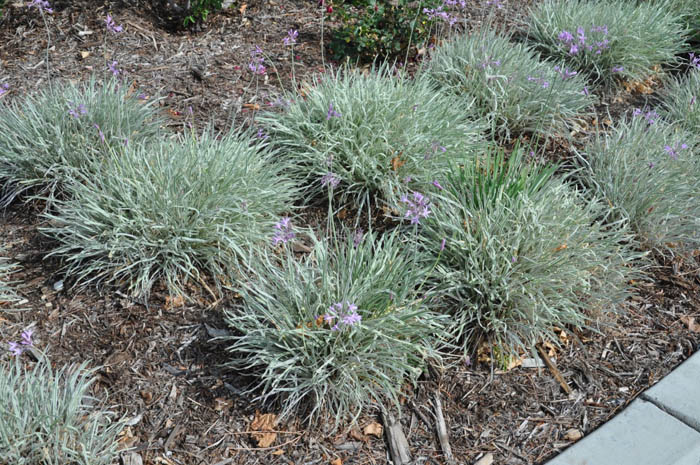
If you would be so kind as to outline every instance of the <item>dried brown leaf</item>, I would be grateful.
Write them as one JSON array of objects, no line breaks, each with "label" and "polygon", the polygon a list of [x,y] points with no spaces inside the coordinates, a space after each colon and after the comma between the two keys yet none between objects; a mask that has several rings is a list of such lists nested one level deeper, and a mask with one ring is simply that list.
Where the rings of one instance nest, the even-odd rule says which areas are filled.
[{"label": "dried brown leaf", "polygon": [[363,432],[366,435],[371,435],[380,438],[382,435],[383,430],[382,425],[376,422],[371,422],[373,423],[370,423],[364,427]]},{"label": "dried brown leaf", "polygon": [[250,426],[250,430],[255,431],[250,434],[257,443],[258,447],[270,447],[276,439],[277,433],[273,431],[275,426],[276,418],[276,414],[261,414],[257,410],[255,416]]}]

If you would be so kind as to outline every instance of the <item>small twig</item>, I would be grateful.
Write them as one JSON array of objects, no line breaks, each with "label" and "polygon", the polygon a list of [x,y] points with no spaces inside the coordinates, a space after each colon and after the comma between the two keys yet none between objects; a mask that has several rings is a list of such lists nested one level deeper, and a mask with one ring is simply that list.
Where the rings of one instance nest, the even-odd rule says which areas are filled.
[{"label": "small twig", "polygon": [[255,447],[242,447],[230,448],[230,450],[258,451],[278,449],[282,447],[299,441],[303,434],[304,433],[298,433],[300,435],[295,438],[275,446],[253,448]]},{"label": "small twig", "polygon": [[402,430],[400,422],[395,420],[392,415],[382,410],[382,418],[385,426],[384,430],[386,434],[393,465],[404,465],[410,463],[411,459],[408,442]]},{"label": "small twig", "polygon": [[436,414],[436,427],[439,441],[444,454],[448,462],[452,462],[453,458],[446,425],[442,409],[442,405],[439,392],[436,392],[434,398]]},{"label": "small twig", "polygon": [[552,362],[547,354],[545,349],[539,344],[536,346],[540,355],[554,377],[560,385],[565,392],[569,395],[572,393],[572,390],[566,382],[560,372]]}]

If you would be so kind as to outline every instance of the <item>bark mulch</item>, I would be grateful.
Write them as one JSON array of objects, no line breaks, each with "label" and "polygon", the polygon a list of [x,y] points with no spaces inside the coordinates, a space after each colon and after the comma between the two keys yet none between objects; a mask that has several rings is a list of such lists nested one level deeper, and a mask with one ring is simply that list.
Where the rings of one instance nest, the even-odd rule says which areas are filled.
[{"label": "bark mulch", "polygon": [[[93,392],[110,409],[131,420],[119,439],[147,464],[383,464],[391,460],[386,436],[376,426],[390,427],[390,419],[378,415],[363,417],[353,430],[332,434],[319,430],[310,431],[297,420],[270,426],[274,409],[264,410],[242,391],[250,380],[220,368],[227,358],[224,346],[211,340],[226,329],[220,314],[236,296],[217,299],[202,290],[198,305],[186,305],[156,288],[148,302],[137,301],[115,289],[72,289],[56,261],[44,258],[51,245],[40,233],[37,213],[18,203],[4,212],[0,232],[7,247],[6,255],[22,266],[13,277],[21,282],[24,311],[0,316],[1,343],[16,339],[23,328],[34,327],[36,346],[45,351],[56,366],[89,360],[92,366],[101,366]],[[584,331],[561,337],[562,349],[542,347],[543,358],[551,359],[553,368],[517,366],[503,372],[485,352],[446,369],[432,368],[413,390],[407,386],[401,413],[391,412],[399,420],[414,464],[449,464],[441,438],[450,444],[453,463],[471,464],[491,453],[497,464],[539,464],[602,424],[694,352],[700,340],[700,262],[665,261],[661,256],[648,281],[637,283],[638,294],[626,303],[624,311],[603,321],[598,331]],[[308,81],[313,73],[322,71],[320,9],[314,0],[239,0],[231,10],[213,16],[202,31],[174,31],[161,11],[143,2],[55,1],[55,13],[47,17],[49,38],[39,12],[9,2],[0,24],[0,84],[9,82],[11,91],[3,97],[12,99],[47,85],[46,49],[48,44],[50,79],[84,80],[92,74],[107,76],[107,64],[116,60],[126,76],[150,98],[157,98],[173,129],[180,130],[189,117],[199,129],[211,121],[220,130],[234,123],[251,124],[256,108],[274,100],[284,86],[290,87],[291,59],[281,42],[289,29],[299,29],[299,44],[294,48],[296,82]],[[513,2],[495,13],[496,27],[513,28],[530,2]],[[255,80],[247,70],[251,48],[262,47],[268,64],[276,65],[267,76]],[[121,35],[106,34],[103,21],[109,11],[126,30]],[[485,18],[485,11],[475,8],[465,12],[475,26]],[[630,96],[616,112],[637,104],[639,96]],[[260,427],[275,430],[267,436],[250,434]],[[555,141],[552,153],[571,151]],[[447,430],[438,429],[440,412]]]}]

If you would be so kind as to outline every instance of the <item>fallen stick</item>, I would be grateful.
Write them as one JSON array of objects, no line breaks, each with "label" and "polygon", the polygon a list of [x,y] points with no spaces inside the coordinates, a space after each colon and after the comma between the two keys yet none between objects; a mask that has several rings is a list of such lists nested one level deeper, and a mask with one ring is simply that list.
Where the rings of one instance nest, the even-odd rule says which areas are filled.
[{"label": "fallen stick", "polygon": [[443,413],[439,392],[436,392],[434,398],[436,414],[436,427],[439,441],[444,454],[448,462],[453,462],[453,457],[446,425]]},{"label": "fallen stick", "polygon": [[385,426],[384,430],[386,434],[393,465],[407,465],[411,460],[408,442],[402,430],[400,422],[395,420],[393,416],[383,410],[382,414],[382,418]]},{"label": "fallen stick", "polygon": [[557,381],[565,392],[569,395],[572,393],[572,389],[570,387],[566,382],[560,372],[552,362],[548,356],[545,349],[541,345],[537,344],[537,349],[541,357],[552,374]]}]

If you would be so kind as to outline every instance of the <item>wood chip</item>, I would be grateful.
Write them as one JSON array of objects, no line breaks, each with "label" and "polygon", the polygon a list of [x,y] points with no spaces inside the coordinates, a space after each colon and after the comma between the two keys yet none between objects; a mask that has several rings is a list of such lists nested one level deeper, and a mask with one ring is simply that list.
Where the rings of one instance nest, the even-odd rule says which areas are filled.
[{"label": "wood chip", "polygon": [[453,462],[453,456],[451,448],[447,429],[442,409],[442,405],[439,392],[436,392],[434,398],[436,417],[436,427],[439,441],[444,454],[448,462]]},{"label": "wood chip", "polygon": [[582,438],[583,434],[580,430],[573,428],[571,429],[570,429],[565,433],[564,438],[570,441],[576,441]]},{"label": "wood chip", "polygon": [[412,461],[409,450],[409,446],[405,435],[402,430],[401,423],[395,419],[391,414],[382,411],[382,416],[385,427],[385,431],[390,452],[392,459],[394,465],[405,465]]},{"label": "wood chip", "polygon": [[494,460],[493,455],[492,453],[488,453],[474,463],[473,465],[492,465]]},{"label": "wood chip", "polygon": [[383,430],[383,429],[382,425],[376,422],[372,422],[365,426],[366,427],[362,430],[365,435],[369,435],[374,436],[378,438],[382,436]]}]

